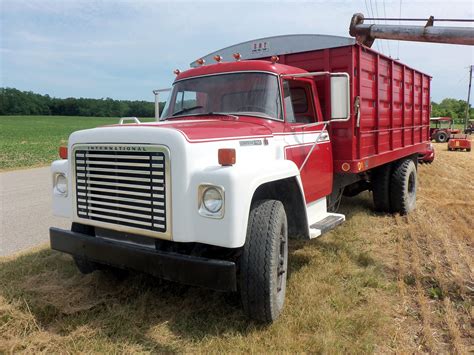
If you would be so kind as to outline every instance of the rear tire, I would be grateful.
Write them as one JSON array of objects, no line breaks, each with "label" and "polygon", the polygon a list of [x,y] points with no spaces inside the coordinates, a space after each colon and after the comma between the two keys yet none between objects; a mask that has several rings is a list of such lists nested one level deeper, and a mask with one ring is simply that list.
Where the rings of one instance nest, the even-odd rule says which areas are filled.
[{"label": "rear tire", "polygon": [[241,297],[244,311],[249,318],[266,323],[270,323],[277,319],[283,308],[285,298],[288,260],[288,244],[287,219],[283,204],[276,200],[260,200],[253,204],[249,217],[246,242],[244,246],[240,261],[240,275]]},{"label": "rear tire", "polygon": [[436,133],[435,137],[435,141],[439,143],[444,143],[448,141],[448,136],[446,132],[441,131],[441,132]]},{"label": "rear tire", "polygon": [[394,213],[398,212],[403,215],[407,214],[415,208],[416,204],[417,176],[417,172],[415,164],[412,159],[404,159],[395,164],[391,176],[390,191],[391,211]]},{"label": "rear tire", "polygon": [[391,168],[391,164],[387,164],[376,169],[375,170],[373,176],[372,188],[373,196],[374,207],[376,211],[383,212],[390,212],[390,182]]}]

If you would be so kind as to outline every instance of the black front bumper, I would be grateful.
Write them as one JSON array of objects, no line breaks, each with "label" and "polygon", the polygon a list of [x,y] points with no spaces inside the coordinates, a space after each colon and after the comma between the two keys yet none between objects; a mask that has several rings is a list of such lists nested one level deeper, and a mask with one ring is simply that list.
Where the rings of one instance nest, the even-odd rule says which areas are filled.
[{"label": "black front bumper", "polygon": [[160,278],[185,284],[199,286],[225,291],[237,291],[236,268],[235,262],[212,259],[154,250],[116,243],[84,234],[74,232],[51,227],[50,232],[50,241],[52,249],[88,259],[95,262],[125,269],[130,269],[147,273]]}]

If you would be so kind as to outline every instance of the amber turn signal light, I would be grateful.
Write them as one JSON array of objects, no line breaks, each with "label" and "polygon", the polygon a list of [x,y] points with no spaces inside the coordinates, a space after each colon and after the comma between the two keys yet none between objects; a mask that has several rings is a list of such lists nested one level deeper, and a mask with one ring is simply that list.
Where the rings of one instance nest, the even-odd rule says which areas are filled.
[{"label": "amber turn signal light", "polygon": [[60,146],[59,149],[59,154],[60,158],[65,159],[67,159],[68,155],[68,148],[65,146]]},{"label": "amber turn signal light", "polygon": [[231,166],[235,164],[236,162],[236,153],[235,149],[231,149],[227,148],[228,149],[219,149],[218,152],[218,161],[220,165],[225,166]]}]

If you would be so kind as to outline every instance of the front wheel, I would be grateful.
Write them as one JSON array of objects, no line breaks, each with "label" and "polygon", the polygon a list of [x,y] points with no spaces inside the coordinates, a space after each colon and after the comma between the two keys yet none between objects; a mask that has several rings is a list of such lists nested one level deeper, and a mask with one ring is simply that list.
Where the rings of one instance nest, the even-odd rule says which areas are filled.
[{"label": "front wheel", "polygon": [[240,278],[241,298],[244,311],[249,318],[262,322],[270,323],[277,319],[283,308],[285,298],[288,263],[288,242],[287,219],[283,204],[276,200],[260,200],[253,204],[249,217],[246,241],[240,261]]}]

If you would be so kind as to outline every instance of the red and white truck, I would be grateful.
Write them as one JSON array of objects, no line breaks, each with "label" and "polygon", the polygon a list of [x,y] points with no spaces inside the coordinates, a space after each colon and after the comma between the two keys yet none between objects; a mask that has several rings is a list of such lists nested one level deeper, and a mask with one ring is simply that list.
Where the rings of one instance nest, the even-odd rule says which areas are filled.
[{"label": "red and white truck", "polygon": [[417,182],[417,158],[429,145],[430,77],[347,38],[321,35],[288,35],[261,39],[238,44],[210,54],[192,63],[192,68],[177,74],[160,120],[152,123],[131,122],[75,132],[69,138],[68,147],[62,150],[63,159],[52,163],[54,213],[72,220],[71,230],[50,228],[51,248],[71,254],[81,272],[89,273],[105,265],[142,271],[169,280],[221,290],[240,292],[244,311],[251,318],[265,322],[275,321],[283,308],[288,270],[288,238],[313,239],[334,228],[346,219],[336,211],[342,196],[353,196],[365,190],[372,190],[375,208],[380,211],[406,214],[415,208]]}]

